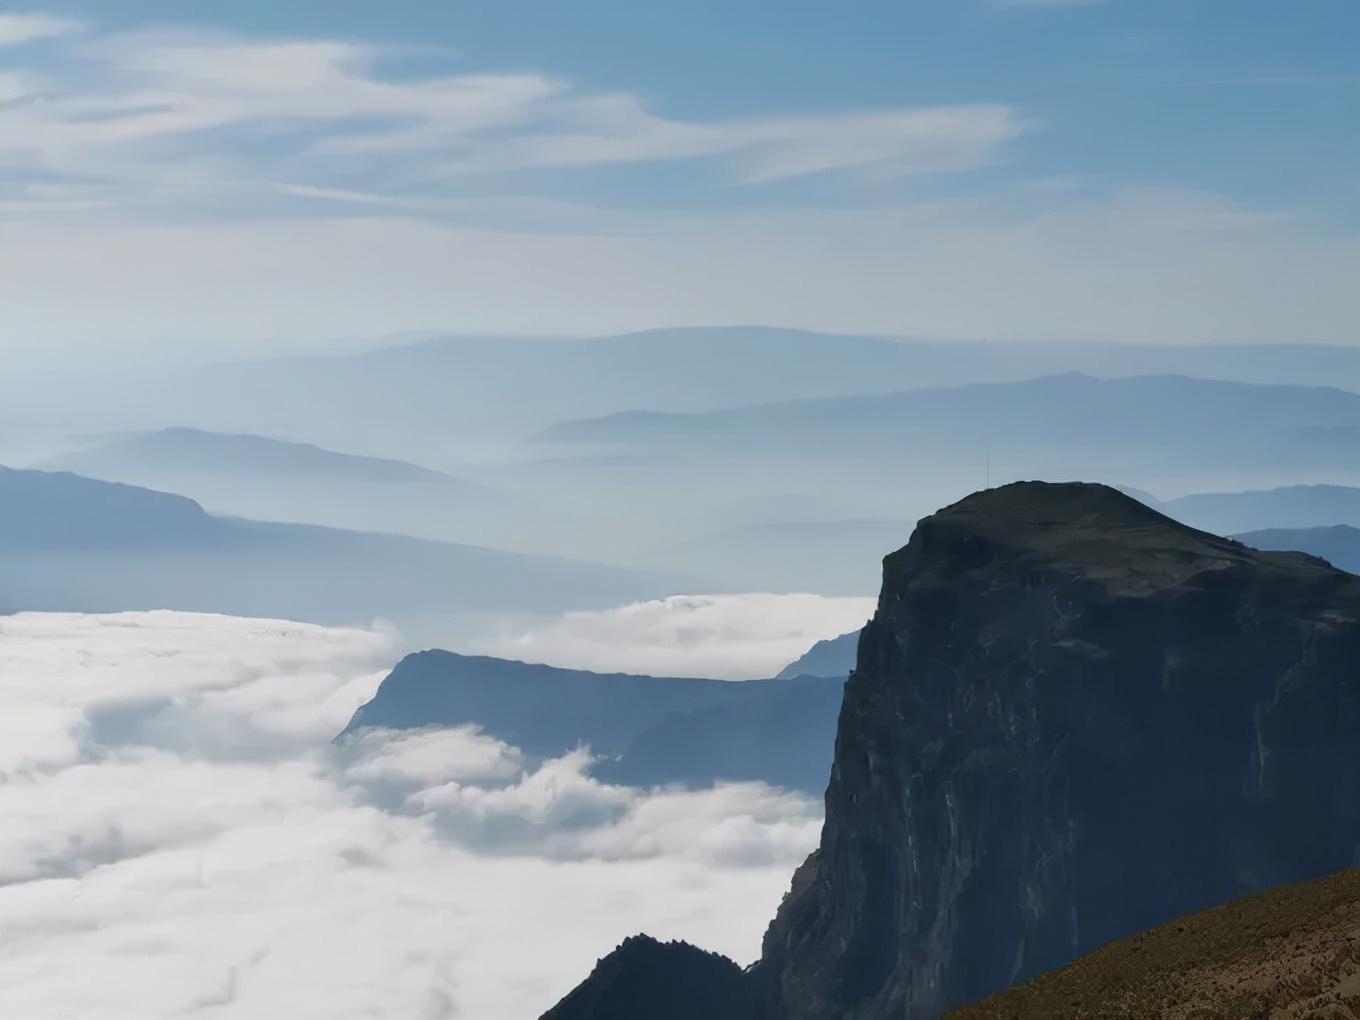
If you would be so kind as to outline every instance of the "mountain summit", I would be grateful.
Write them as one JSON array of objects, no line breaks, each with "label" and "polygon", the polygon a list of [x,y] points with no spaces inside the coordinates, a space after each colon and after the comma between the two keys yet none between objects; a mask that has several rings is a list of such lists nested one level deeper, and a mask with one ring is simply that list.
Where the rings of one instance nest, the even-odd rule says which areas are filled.
[{"label": "mountain summit", "polygon": [[1064,964],[1106,943],[1249,893],[1351,866],[1360,843],[1360,581],[1302,553],[1267,553],[1182,526],[1110,487],[1020,483],[978,493],[920,522],[907,547],[886,558],[878,610],[860,638],[858,661],[844,692],[821,846],[800,869],[766,937],[761,960],[747,977],[763,1018],[929,1018]]}]

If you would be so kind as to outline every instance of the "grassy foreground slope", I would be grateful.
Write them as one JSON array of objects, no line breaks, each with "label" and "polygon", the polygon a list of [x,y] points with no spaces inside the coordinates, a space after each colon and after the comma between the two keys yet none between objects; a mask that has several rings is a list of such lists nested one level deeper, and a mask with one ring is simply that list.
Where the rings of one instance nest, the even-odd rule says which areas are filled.
[{"label": "grassy foreground slope", "polygon": [[1321,1018],[1343,1020],[1360,1017],[1360,868],[1310,882],[1278,888],[1195,914],[1104,947],[1059,970],[950,1014],[948,1020],[1106,1020],[1173,1020]]}]

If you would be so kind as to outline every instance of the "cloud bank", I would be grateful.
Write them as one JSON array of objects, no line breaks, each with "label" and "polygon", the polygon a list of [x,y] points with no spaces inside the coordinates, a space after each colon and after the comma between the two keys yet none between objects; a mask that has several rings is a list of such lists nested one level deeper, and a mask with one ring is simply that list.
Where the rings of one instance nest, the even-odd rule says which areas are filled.
[{"label": "cloud bank", "polygon": [[712,677],[732,680],[770,678],[810,649],[816,642],[861,629],[873,613],[877,599],[796,594],[788,595],[758,593],[737,595],[684,595],[637,603],[609,610],[569,612],[551,623],[511,629],[471,641],[459,651],[578,669],[662,676]]},{"label": "cloud bank", "polygon": [[13,1015],[53,1018],[456,1017],[521,1020],[548,1007],[627,932],[687,938],[749,960],[795,865],[816,841],[821,809],[813,802],[753,783],[703,791],[642,791],[605,786],[589,777],[587,752],[539,763],[473,729],[369,734],[342,748],[325,744],[384,674],[392,652],[385,637],[364,631],[172,613],[99,616],[26,614],[0,619],[0,815],[0,988]]}]

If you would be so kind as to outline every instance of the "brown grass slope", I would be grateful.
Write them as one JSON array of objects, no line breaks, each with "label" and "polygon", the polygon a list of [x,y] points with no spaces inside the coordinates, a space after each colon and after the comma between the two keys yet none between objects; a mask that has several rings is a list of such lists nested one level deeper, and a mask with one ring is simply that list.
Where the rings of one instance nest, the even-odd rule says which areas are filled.
[{"label": "brown grass slope", "polygon": [[949,1014],[948,1020],[1214,1020],[1309,1018],[1349,1020],[1360,1017],[1360,868],[1302,884],[1278,888],[1198,913],[1095,951],[1067,967]]}]

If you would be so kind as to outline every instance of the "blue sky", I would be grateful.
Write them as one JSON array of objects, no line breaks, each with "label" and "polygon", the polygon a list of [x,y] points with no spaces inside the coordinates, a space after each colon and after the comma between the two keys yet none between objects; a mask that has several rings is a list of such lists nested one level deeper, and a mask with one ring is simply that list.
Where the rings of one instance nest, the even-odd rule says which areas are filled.
[{"label": "blue sky", "polygon": [[[101,336],[223,342],[248,337],[367,335],[426,329],[577,333],[739,318],[798,325],[939,336],[1152,340],[1350,340],[1360,206],[1360,6],[1350,0],[950,0],[842,5],[804,2],[566,3],[257,0],[212,5],[174,0],[49,1],[37,7],[0,6],[0,198],[19,278],[5,298],[24,335],[62,341]],[[100,277],[114,261],[114,278],[63,295],[63,272]],[[252,288],[249,312],[206,280]]]}]

